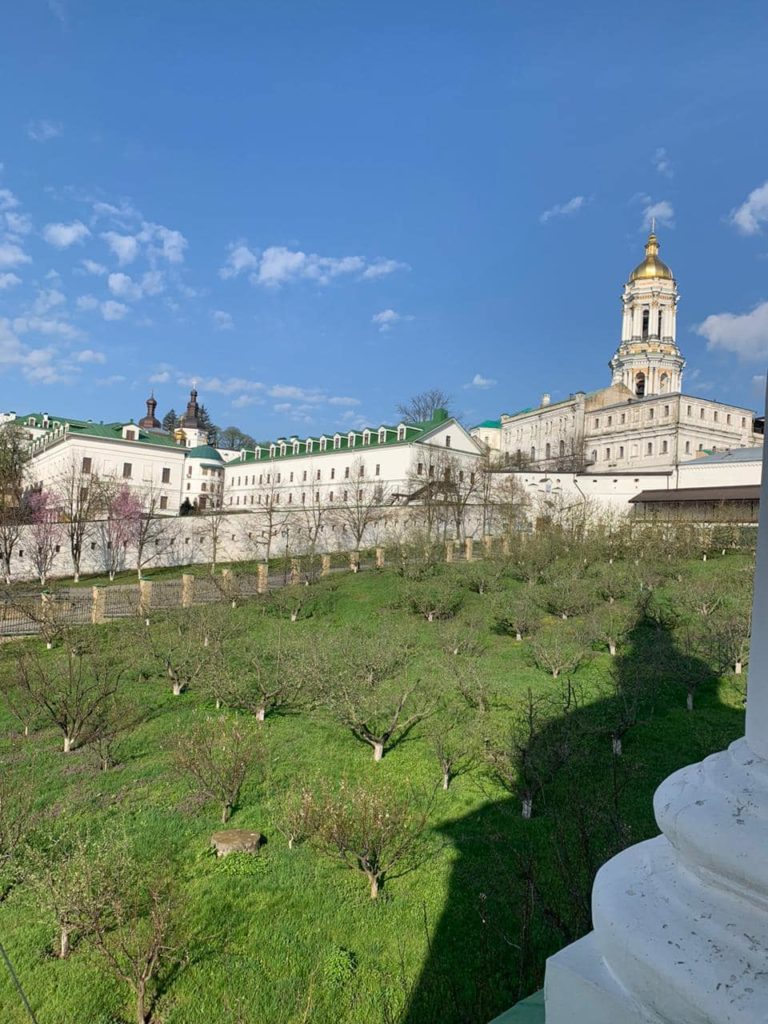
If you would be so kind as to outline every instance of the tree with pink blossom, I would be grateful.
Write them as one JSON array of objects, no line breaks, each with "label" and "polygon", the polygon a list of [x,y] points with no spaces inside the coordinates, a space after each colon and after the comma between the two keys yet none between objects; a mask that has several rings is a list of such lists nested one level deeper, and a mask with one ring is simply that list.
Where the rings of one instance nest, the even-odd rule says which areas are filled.
[{"label": "tree with pink blossom", "polygon": [[127,548],[137,543],[140,530],[143,511],[142,500],[123,485],[109,497],[106,505],[105,516],[100,525],[102,556],[105,569],[108,573],[110,581],[114,579],[117,572],[125,566]]}]

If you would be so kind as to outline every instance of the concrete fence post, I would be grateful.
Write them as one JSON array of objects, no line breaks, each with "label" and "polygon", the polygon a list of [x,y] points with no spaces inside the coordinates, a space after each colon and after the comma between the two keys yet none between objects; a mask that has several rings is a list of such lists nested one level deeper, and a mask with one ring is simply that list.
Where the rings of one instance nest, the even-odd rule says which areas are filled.
[{"label": "concrete fence post", "polygon": [[296,558],[291,559],[290,580],[293,585],[299,582],[301,573],[300,560]]},{"label": "concrete fence post", "polygon": [[268,578],[269,568],[267,563],[259,563],[257,570],[257,594],[265,594],[268,590]]},{"label": "concrete fence post", "polygon": [[191,608],[194,604],[195,576],[189,572],[182,575],[182,585],[181,604],[183,608]]},{"label": "concrete fence post", "polygon": [[359,556],[358,552],[354,551],[349,553],[349,569],[354,573],[358,572],[360,567],[360,563]]},{"label": "concrete fence post", "polygon": [[149,612],[152,601],[152,581],[148,580],[139,580],[139,602],[141,613],[145,615]]},{"label": "concrete fence post", "polygon": [[376,547],[375,552],[375,565],[377,569],[384,568],[385,564],[385,549],[382,547]]},{"label": "concrete fence post", "polygon": [[329,576],[331,569],[331,557],[328,553],[321,556],[321,576]]},{"label": "concrete fence post", "polygon": [[454,541],[447,541],[445,545],[445,559],[446,563],[451,563],[454,558]]},{"label": "concrete fence post", "polygon": [[92,597],[91,620],[92,624],[103,624],[106,620],[106,591],[103,587],[94,586],[92,589]]},{"label": "concrete fence post", "polygon": [[465,538],[465,557],[467,562],[473,561],[473,538]]}]

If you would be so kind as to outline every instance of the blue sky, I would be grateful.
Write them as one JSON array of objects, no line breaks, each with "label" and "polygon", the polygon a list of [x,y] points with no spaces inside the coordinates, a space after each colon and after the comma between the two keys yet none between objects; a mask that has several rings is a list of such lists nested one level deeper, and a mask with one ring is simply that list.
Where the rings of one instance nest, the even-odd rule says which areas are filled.
[{"label": "blue sky", "polygon": [[161,411],[182,407],[192,379],[216,421],[264,437],[393,420],[395,403],[424,388],[442,386],[469,423],[527,406],[547,390],[556,398],[609,383],[608,361],[618,342],[621,285],[641,256],[648,219],[655,211],[663,254],[681,285],[677,339],[688,361],[685,391],[757,407],[768,351],[768,138],[764,129],[768,95],[768,21],[763,3],[678,2],[652,8],[608,3],[325,2],[234,0],[140,0],[118,5],[86,0],[27,0],[3,5],[0,41],[0,407],[109,420],[141,415],[145,396],[154,387]]}]

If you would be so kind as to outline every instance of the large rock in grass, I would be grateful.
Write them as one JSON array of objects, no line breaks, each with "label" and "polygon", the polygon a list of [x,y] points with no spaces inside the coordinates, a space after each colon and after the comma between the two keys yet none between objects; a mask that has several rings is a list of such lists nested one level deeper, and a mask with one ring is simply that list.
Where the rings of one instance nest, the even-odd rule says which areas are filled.
[{"label": "large rock in grass", "polygon": [[266,838],[260,833],[242,829],[230,829],[214,832],[211,837],[211,844],[215,847],[218,857],[223,857],[234,852],[256,854],[266,842]]}]

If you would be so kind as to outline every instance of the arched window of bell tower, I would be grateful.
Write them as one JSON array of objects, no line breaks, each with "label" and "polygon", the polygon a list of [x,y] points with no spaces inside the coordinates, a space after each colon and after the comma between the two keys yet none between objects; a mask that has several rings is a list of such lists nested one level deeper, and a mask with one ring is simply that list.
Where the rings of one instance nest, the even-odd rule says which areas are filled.
[{"label": "arched window of bell tower", "polygon": [[662,373],[660,380],[660,393],[666,393],[669,389],[669,385],[670,379],[668,374]]},{"label": "arched window of bell tower", "polygon": [[644,309],[642,315],[642,338],[647,339],[649,335],[649,328],[650,312],[648,309]]},{"label": "arched window of bell tower", "polygon": [[657,334],[660,339],[662,336],[662,326],[663,312],[663,308],[660,308],[658,314],[658,325]]},{"label": "arched window of bell tower", "polygon": [[646,378],[644,372],[638,372],[635,377],[635,393],[637,397],[645,397]]}]

